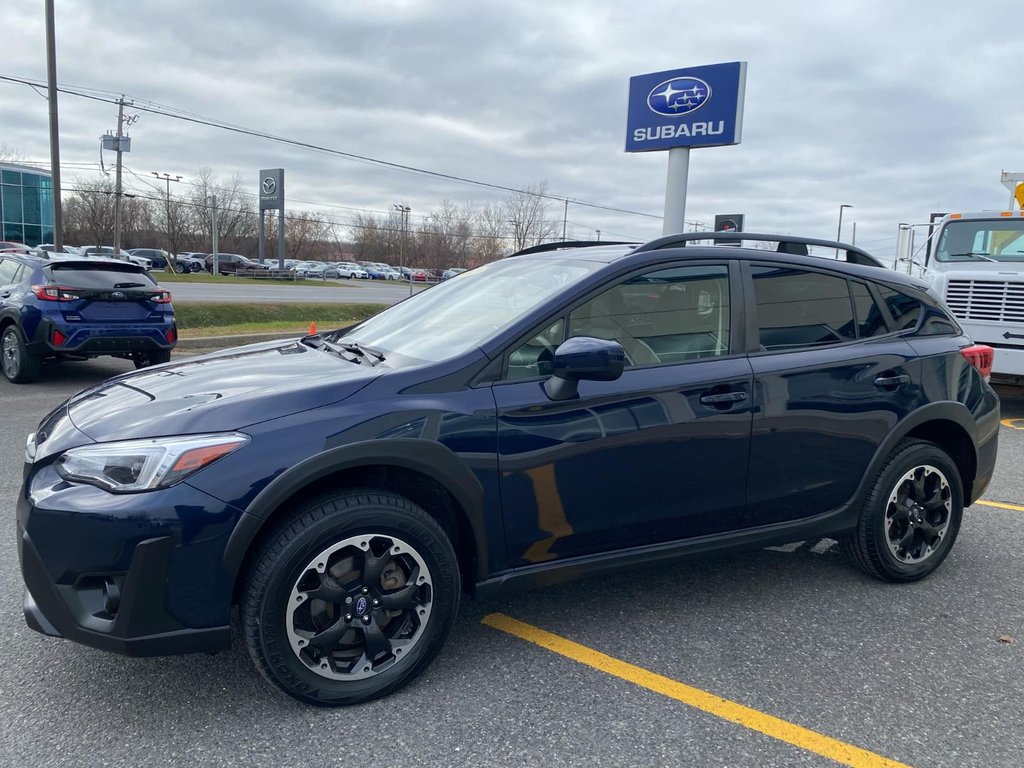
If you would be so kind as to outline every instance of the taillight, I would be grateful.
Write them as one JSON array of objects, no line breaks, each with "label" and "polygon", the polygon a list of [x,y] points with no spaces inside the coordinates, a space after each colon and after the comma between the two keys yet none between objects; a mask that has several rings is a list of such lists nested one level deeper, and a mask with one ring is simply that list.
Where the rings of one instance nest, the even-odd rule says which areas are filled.
[{"label": "taillight", "polygon": [[174,343],[176,338],[176,334],[175,329],[172,328],[165,332],[165,337],[168,343]]},{"label": "taillight", "polygon": [[994,360],[994,349],[986,345],[976,344],[959,350],[964,358],[974,367],[978,370],[987,382],[990,378]]},{"label": "taillight", "polygon": [[49,285],[36,285],[31,288],[34,295],[41,300],[46,301],[56,301],[77,300],[81,297],[70,289],[64,287]]},{"label": "taillight", "polygon": [[59,347],[63,345],[67,338],[60,330],[54,329],[52,333],[52,344]]},{"label": "taillight", "polygon": [[153,303],[162,304],[170,303],[172,299],[170,291],[158,291],[150,294],[150,299]]}]

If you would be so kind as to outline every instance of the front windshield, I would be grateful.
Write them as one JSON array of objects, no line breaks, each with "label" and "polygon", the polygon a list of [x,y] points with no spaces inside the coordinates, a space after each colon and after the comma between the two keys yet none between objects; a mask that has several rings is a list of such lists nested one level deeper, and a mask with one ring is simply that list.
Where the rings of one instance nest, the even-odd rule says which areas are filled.
[{"label": "front windshield", "polygon": [[980,262],[1015,262],[1024,261],[1024,220],[1018,218],[999,220],[962,220],[949,222],[941,233],[936,252],[936,259],[941,262],[975,261]]},{"label": "front windshield", "polygon": [[558,292],[574,284],[604,265],[596,262],[544,259],[507,259],[466,272],[457,279],[440,283],[388,309],[341,335],[344,340],[382,351],[433,362],[451,358],[480,345],[488,338],[512,325],[522,316]]}]

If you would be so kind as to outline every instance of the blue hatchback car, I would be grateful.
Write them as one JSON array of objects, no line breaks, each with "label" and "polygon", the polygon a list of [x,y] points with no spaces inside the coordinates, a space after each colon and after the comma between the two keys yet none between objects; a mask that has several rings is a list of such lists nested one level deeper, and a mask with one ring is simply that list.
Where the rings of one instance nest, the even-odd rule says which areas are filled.
[{"label": "blue hatchback car", "polygon": [[142,267],[115,259],[70,257],[56,254],[39,256],[7,253],[0,255],[0,368],[7,379],[15,383],[27,383],[37,378],[46,358],[79,359],[108,355],[132,359],[138,368],[167,362],[178,337],[170,293],[159,286]]},{"label": "blue hatchback car", "polygon": [[999,423],[999,401],[988,383],[993,349],[971,343],[947,310],[916,281],[884,269],[860,249],[841,245],[846,262],[798,254],[815,241],[784,237],[778,252],[695,245],[691,236],[675,236],[643,245],[613,245],[516,256],[464,273],[348,329],[233,349],[117,377],[71,398],[47,416],[27,441],[25,483],[18,498],[17,529],[27,623],[37,631],[115,652],[146,655],[222,650],[229,645],[232,606],[239,605],[244,637],[254,664],[268,680],[301,701],[327,706],[360,702],[395,691],[421,672],[446,641],[463,594],[480,598],[586,575],[728,549],[754,548],[815,537],[835,537],[859,568],[878,579],[907,583],[929,575],[951,551],[966,507],[980,497],[994,473]]}]

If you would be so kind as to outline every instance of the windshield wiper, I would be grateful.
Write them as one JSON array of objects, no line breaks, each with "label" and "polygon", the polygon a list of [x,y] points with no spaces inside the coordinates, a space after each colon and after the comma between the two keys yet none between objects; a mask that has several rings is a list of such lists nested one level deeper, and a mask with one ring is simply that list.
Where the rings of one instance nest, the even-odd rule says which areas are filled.
[{"label": "windshield wiper", "polygon": [[[345,350],[366,358],[373,358],[377,361],[374,364],[385,361],[385,355],[379,351],[368,347],[363,346],[358,342],[353,340],[344,342],[336,345]],[[331,342],[324,342],[329,344]]]},{"label": "windshield wiper", "polygon": [[969,257],[977,258],[994,263],[998,263],[998,260],[990,258],[987,253],[975,252],[966,252],[960,253],[950,254],[950,258]]}]

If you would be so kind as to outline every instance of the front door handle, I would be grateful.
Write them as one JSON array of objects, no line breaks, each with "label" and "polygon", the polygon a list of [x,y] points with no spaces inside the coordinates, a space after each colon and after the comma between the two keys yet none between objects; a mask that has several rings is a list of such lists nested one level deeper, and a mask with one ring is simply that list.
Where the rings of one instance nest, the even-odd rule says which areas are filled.
[{"label": "front door handle", "polygon": [[729,403],[741,402],[747,399],[747,392],[739,391],[728,392],[715,394],[708,394],[700,396],[700,403],[707,405],[717,405]]},{"label": "front door handle", "polygon": [[902,374],[891,376],[884,376],[876,378],[873,383],[877,387],[885,389],[894,389],[904,384],[909,383],[911,379],[909,375]]}]

